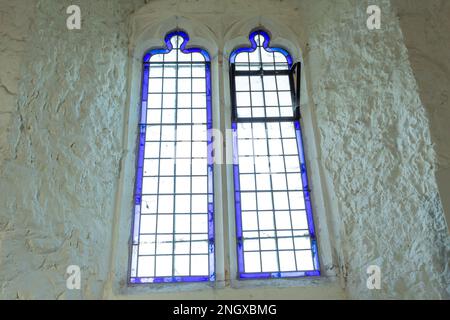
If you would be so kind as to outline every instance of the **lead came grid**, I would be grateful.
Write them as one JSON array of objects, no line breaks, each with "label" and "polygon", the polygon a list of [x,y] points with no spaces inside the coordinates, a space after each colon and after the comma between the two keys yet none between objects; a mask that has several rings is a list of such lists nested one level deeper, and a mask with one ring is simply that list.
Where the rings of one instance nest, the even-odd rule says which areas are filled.
[{"label": "lead came grid", "polygon": [[[246,274],[271,273],[296,274],[300,272],[318,270],[314,255],[315,245],[311,238],[305,194],[309,190],[303,190],[302,170],[299,157],[300,152],[295,122],[282,119],[294,118],[292,89],[288,71],[289,67],[286,57],[279,52],[266,50],[268,40],[261,34],[256,34],[255,39],[257,47],[253,52],[240,52],[235,59],[235,106],[237,110],[237,139],[235,155],[237,157],[239,174],[237,183],[241,228],[238,232],[239,246],[242,250],[243,268],[240,272]],[[280,69],[279,73],[263,73]],[[280,121],[272,121],[278,117]]]},{"label": "lead came grid", "polygon": [[151,58],[149,71],[148,102],[143,172],[137,269],[136,273],[139,278],[196,277],[210,275],[209,254],[210,250],[209,235],[208,197],[213,197],[209,191],[207,147],[207,91],[205,58],[199,53],[184,53],[179,49],[184,39],[179,36],[172,38],[173,50],[166,54],[156,55]]}]

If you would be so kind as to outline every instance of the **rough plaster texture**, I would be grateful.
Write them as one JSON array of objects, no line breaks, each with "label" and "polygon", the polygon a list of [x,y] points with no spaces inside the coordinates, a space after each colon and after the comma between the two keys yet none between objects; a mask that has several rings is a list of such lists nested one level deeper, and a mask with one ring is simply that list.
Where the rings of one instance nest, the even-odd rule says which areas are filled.
[{"label": "rough plaster texture", "polygon": [[[2,131],[2,154],[0,190],[0,227],[1,247],[0,298],[100,298],[108,271],[115,189],[121,154],[120,133],[122,129],[125,97],[123,93],[126,81],[128,17],[137,5],[142,5],[143,1],[116,1],[102,0],[78,2],[82,9],[83,25],[81,31],[69,32],[66,27],[66,9],[72,1],[24,1],[2,1],[2,44],[8,49],[1,53],[7,56],[2,64],[11,65],[12,71],[2,71],[0,91],[18,92],[17,78],[19,63],[14,62],[22,57],[21,80],[17,103],[9,103],[6,107],[10,113],[4,118],[2,103],[2,123],[7,122],[7,142]],[[66,267],[73,264],[81,266],[82,291],[67,291],[65,283]],[[19,41],[24,34],[30,39],[25,53]]]},{"label": "rough plaster texture", "polygon": [[[83,16],[82,31],[68,32],[65,27],[65,9],[72,1],[32,0],[0,1],[0,298],[91,298],[114,297],[103,286],[115,278],[110,276],[115,198],[124,146],[122,141],[126,103],[129,26],[127,22],[130,15],[147,1],[112,0],[79,1]],[[262,14],[282,16],[297,12],[303,28],[297,32],[299,38],[309,40],[304,49],[313,118],[319,134],[319,159],[334,207],[329,213],[334,224],[340,269],[349,298],[448,298],[449,271],[448,266],[449,241],[434,173],[437,162],[433,148],[428,116],[422,103],[399,25],[388,0],[377,1],[384,12],[382,30],[370,32],[365,27],[367,2],[358,0],[320,1],[212,1],[165,1],[186,15],[190,12],[224,14],[231,5],[240,5],[243,11],[257,9],[256,17]],[[158,294],[164,298],[272,298],[276,297],[319,298],[345,298],[339,288],[313,288],[241,289],[218,289],[211,295],[207,292]],[[67,291],[65,285],[65,268],[73,263],[82,268],[82,291]],[[366,287],[366,267],[373,263],[382,268],[382,291],[369,291]],[[224,33],[239,16],[238,12],[213,21]],[[149,1],[157,6],[162,1]]]},{"label": "rough plaster texture", "polygon": [[[347,291],[350,298],[449,298],[449,240],[434,174],[436,161],[430,135],[428,118],[419,96],[416,82],[408,60],[408,55],[399,25],[391,9],[389,1],[377,1],[383,12],[382,31],[368,31],[362,22],[367,16],[359,1],[339,1],[343,6],[335,6],[333,2],[323,1],[312,10],[310,37],[310,66],[313,98],[316,104],[317,120],[320,130],[320,148],[324,164],[339,207],[339,220]],[[370,291],[366,288],[366,268],[370,265],[380,265],[382,273],[382,289]]]},{"label": "rough plaster texture", "polygon": [[410,60],[419,88],[421,98],[427,111],[430,123],[432,141],[434,143],[437,156],[437,168],[436,175],[442,202],[446,213],[448,227],[450,228],[450,146],[448,142],[450,138],[449,124],[450,120],[450,35],[450,1],[442,0],[433,0],[425,1],[411,0],[407,1],[395,0],[393,4],[398,14]]}]

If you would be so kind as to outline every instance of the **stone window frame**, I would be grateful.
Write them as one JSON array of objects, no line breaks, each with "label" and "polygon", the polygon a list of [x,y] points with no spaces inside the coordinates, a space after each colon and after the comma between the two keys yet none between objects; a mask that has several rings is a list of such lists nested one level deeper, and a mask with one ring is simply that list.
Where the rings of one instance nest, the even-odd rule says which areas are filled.
[{"label": "stone window frame", "polygon": [[[123,137],[124,151],[115,205],[116,209],[114,221],[110,276],[105,291],[115,295],[166,293],[199,290],[213,290],[227,287],[236,288],[277,287],[297,287],[320,286],[340,281],[337,259],[337,249],[331,231],[330,216],[326,214],[333,205],[332,196],[324,192],[328,183],[321,172],[316,146],[318,142],[315,125],[308,95],[306,70],[298,40],[289,29],[270,20],[258,18],[244,19],[225,35],[225,39],[219,39],[212,31],[212,26],[203,25],[194,19],[174,17],[160,21],[146,18],[144,14],[134,16],[129,52],[127,99]],[[142,77],[142,57],[149,49],[162,47],[164,37],[169,30],[180,29],[191,35],[190,46],[202,48],[208,51],[211,57],[212,102],[213,106],[213,127],[222,129],[231,128],[231,104],[229,82],[229,56],[236,47],[248,45],[248,33],[255,28],[269,30],[272,36],[272,45],[286,48],[291,54],[294,60],[302,63],[302,88],[302,103],[305,152],[307,157],[310,185],[314,191],[312,198],[320,255],[321,277],[240,280],[238,277],[234,201],[233,169],[231,165],[216,167],[214,171],[215,234],[216,246],[216,281],[199,283],[174,283],[135,285],[128,283],[131,233],[136,152],[136,142],[140,104],[140,89]],[[220,149],[216,149],[216,158],[233,156]]]}]

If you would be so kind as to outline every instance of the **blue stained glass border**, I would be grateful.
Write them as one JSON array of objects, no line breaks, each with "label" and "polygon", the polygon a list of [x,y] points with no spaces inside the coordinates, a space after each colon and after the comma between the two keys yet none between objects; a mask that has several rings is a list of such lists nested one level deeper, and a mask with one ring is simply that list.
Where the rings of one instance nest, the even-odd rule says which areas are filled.
[{"label": "blue stained glass border", "polygon": [[[241,201],[238,146],[238,136],[237,123],[232,121],[233,145],[233,167],[234,189],[236,217],[236,223],[238,266],[238,272],[239,278],[243,280],[248,279],[292,278],[309,277],[317,277],[321,275],[320,268],[317,242],[314,224],[310,194],[309,187],[301,128],[300,121],[294,121],[299,158],[301,169],[301,177],[304,193],[305,206],[307,217],[310,239],[311,237],[311,248],[314,270],[286,272],[270,272],[246,273],[244,263],[243,233],[242,222]],[[270,38],[267,32],[260,30],[251,33],[249,37],[252,46],[248,48],[239,48],[232,52],[230,56],[230,64],[233,64],[238,54],[244,52],[254,52],[257,48],[257,44],[254,37],[261,34],[264,38],[263,48],[270,52],[281,52],[286,58],[290,69],[293,64],[292,58],[288,52],[281,48],[269,48]]]},{"label": "blue stained glass border", "polygon": [[190,39],[187,33],[181,30],[177,30],[167,34],[165,38],[166,48],[153,49],[144,54],[143,61],[141,104],[138,138],[138,151],[136,177],[134,199],[134,207],[132,229],[132,243],[130,259],[130,265],[132,265],[133,246],[139,246],[140,215],[142,199],[143,176],[145,149],[148,97],[149,75],[150,67],[149,62],[152,56],[160,54],[166,54],[173,50],[173,46],[170,40],[175,36],[181,36],[184,40],[179,49],[184,53],[201,53],[205,59],[206,97],[208,145],[208,229],[209,251],[209,276],[188,276],[180,277],[176,276],[166,277],[137,277],[129,274],[129,284],[189,282],[212,282],[216,280],[215,267],[215,240],[214,217],[214,184],[213,167],[214,163],[213,154],[213,139],[212,134],[213,124],[212,115],[211,70],[209,53],[205,50],[200,48],[185,48]]}]

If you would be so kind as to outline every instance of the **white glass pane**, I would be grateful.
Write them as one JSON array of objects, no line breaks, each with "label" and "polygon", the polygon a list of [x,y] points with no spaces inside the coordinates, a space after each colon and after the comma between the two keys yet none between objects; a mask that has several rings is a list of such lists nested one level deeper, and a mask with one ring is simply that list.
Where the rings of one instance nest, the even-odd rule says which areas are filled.
[{"label": "white glass pane", "polygon": [[206,83],[205,79],[193,79],[192,90],[194,92],[206,92]]},{"label": "white glass pane", "polygon": [[265,92],[265,96],[266,106],[278,106],[278,100],[277,93],[275,92]]},{"label": "white glass pane", "polygon": [[161,152],[160,156],[163,158],[172,158],[174,157],[174,153],[175,143],[173,142],[165,142],[161,143]]},{"label": "white glass pane", "polygon": [[155,253],[155,235],[141,235],[139,241],[139,254],[142,255],[154,255]]},{"label": "white glass pane", "polygon": [[192,106],[195,108],[206,108],[206,96],[205,94],[197,93],[196,94],[192,94],[192,99],[193,101]]},{"label": "white glass pane", "polygon": [[173,213],[173,196],[169,195],[162,195],[158,197],[158,213]]},{"label": "white glass pane", "polygon": [[[271,230],[275,229],[274,226],[274,216],[272,211],[260,211],[259,213],[258,211],[259,229],[262,230]],[[271,197],[270,193],[266,193],[265,195],[268,199],[270,202],[270,207],[272,206],[271,201]]]},{"label": "white glass pane", "polygon": [[152,65],[150,69],[149,67],[149,76],[152,77],[162,77],[163,75],[163,67],[161,66],[156,65]]},{"label": "white glass pane", "polygon": [[178,109],[177,112],[177,122],[180,123],[191,123],[191,109]]},{"label": "white glass pane", "polygon": [[183,193],[190,193],[191,191],[191,178],[189,177],[177,177],[176,180],[176,193],[180,194]]},{"label": "white glass pane", "polygon": [[204,276],[208,275],[208,268],[209,264],[208,255],[194,255],[192,256],[191,257],[191,275],[194,276]]},{"label": "white glass pane", "polygon": [[176,94],[163,94],[163,108],[176,108]]},{"label": "white glass pane", "polygon": [[243,118],[250,118],[252,115],[252,109],[250,108],[245,108],[239,107],[241,108],[237,108],[237,111],[238,117]]},{"label": "white glass pane", "polygon": [[[197,213],[207,213],[207,204],[208,204],[206,195],[193,195],[192,198],[192,212]],[[202,232],[206,232],[204,228]]]},{"label": "white glass pane", "polygon": [[257,174],[256,177],[256,182],[257,190],[262,191],[267,190],[271,190],[270,177],[270,175],[268,174]]},{"label": "white glass pane", "polygon": [[152,213],[156,213],[157,211],[157,196],[144,196],[142,197],[141,212],[143,214]]},{"label": "white glass pane", "polygon": [[264,108],[260,108],[254,107],[252,109],[252,116],[256,118],[260,118],[265,116],[265,112]]},{"label": "white glass pane", "polygon": [[260,254],[256,252],[249,252],[244,254],[245,268],[245,272],[248,273],[256,273],[261,272]]},{"label": "white glass pane", "polygon": [[254,91],[263,91],[262,80],[261,76],[251,76],[250,79],[251,90]]},{"label": "white glass pane", "polygon": [[155,233],[156,231],[156,215],[142,215],[141,217],[140,228],[140,232],[143,233]]},{"label": "white glass pane", "polygon": [[283,153],[283,148],[282,144],[281,139],[270,139],[268,143],[269,143],[270,156],[271,155],[282,155]]},{"label": "white glass pane", "polygon": [[292,106],[292,100],[291,93],[289,92],[279,92],[278,97],[279,95],[279,100],[280,106]]},{"label": "white glass pane", "polygon": [[273,174],[272,177],[272,189],[275,190],[287,190],[286,179],[286,175],[284,174]]},{"label": "white glass pane", "polygon": [[273,209],[272,202],[271,194],[269,193],[263,193],[259,192],[257,196],[258,211],[259,210],[269,210]]},{"label": "white glass pane", "polygon": [[245,140],[239,139],[238,142],[238,148],[239,154],[240,156],[253,155],[253,141],[251,140]]},{"label": "white glass pane", "polygon": [[191,66],[187,64],[186,65],[182,64],[178,66],[178,77],[185,78],[190,78],[191,76]]},{"label": "white glass pane", "polygon": [[294,238],[295,248],[296,250],[309,249],[311,248],[311,241],[309,237],[296,237]]},{"label": "white glass pane", "polygon": [[283,139],[283,144],[284,152],[285,154],[294,155],[298,155],[297,140],[293,139]]},{"label": "white glass pane", "polygon": [[164,79],[163,84],[163,90],[165,93],[169,93],[176,92],[176,80],[174,79]]},{"label": "white glass pane", "polygon": [[247,193],[247,192],[241,194],[241,204],[242,210],[246,210],[251,211],[256,209],[256,194],[254,193]]},{"label": "white glass pane", "polygon": [[201,193],[206,194],[207,192],[207,178],[206,176],[204,177],[193,177],[192,180],[192,192],[195,193]]},{"label": "white glass pane", "polygon": [[255,176],[253,175],[242,174],[241,176],[240,174],[240,182],[241,190],[246,191],[246,190],[249,191],[255,190]]},{"label": "white glass pane", "polygon": [[265,138],[266,136],[266,129],[264,124],[262,123],[254,123],[253,126],[253,137],[256,138]]},{"label": "white glass pane", "polygon": [[257,156],[264,156],[268,155],[267,144],[266,140],[254,140],[254,154]]},{"label": "white glass pane", "polygon": [[270,159],[271,172],[283,172],[285,171],[284,166],[284,160],[282,156],[271,156]]},{"label": "white glass pane", "polygon": [[280,111],[278,107],[270,107],[266,108],[266,116],[269,117],[279,117],[280,115]]},{"label": "white glass pane", "polygon": [[149,109],[147,112],[147,123],[150,124],[159,124],[161,121],[161,111],[160,109],[152,110],[154,109]]},{"label": "white glass pane", "polygon": [[192,53],[192,61],[195,62],[204,62],[205,60],[204,56],[200,53],[196,52],[197,53]]},{"label": "white glass pane", "polygon": [[152,194],[157,193],[158,182],[158,178],[152,177],[144,177],[143,180],[143,194]]},{"label": "white glass pane", "polygon": [[292,250],[294,249],[294,245],[293,240],[292,238],[279,238],[278,241],[277,245],[279,250]]},{"label": "white glass pane", "polygon": [[191,139],[191,126],[189,125],[178,125],[177,128],[177,141],[190,141]]},{"label": "white glass pane", "polygon": [[191,166],[190,163],[190,159],[176,159],[176,174],[179,175],[190,175],[191,173],[191,169],[190,171]]},{"label": "white glass pane", "polygon": [[159,215],[158,218],[158,233],[173,233],[173,215]]},{"label": "white glass pane", "polygon": [[165,108],[167,109],[163,109],[162,118],[162,123],[169,124],[173,124],[175,121],[175,109],[169,109]]},{"label": "white glass pane", "polygon": [[207,157],[207,143],[205,142],[193,142],[192,145],[192,157]]},{"label": "white glass pane", "polygon": [[257,239],[255,240],[244,240],[244,250],[247,251],[258,251],[259,249],[259,240]]},{"label": "white glass pane", "polygon": [[236,85],[236,91],[250,91],[249,82],[249,77],[245,76],[240,76],[236,77],[236,82],[235,87]]},{"label": "white glass pane", "polygon": [[187,94],[186,93],[182,94],[178,94],[178,103],[177,107],[180,108],[191,108],[191,94]]},{"label": "white glass pane", "polygon": [[161,159],[160,162],[160,170],[159,174],[162,176],[170,176],[174,174],[174,159]]},{"label": "white glass pane", "polygon": [[162,92],[163,85],[162,87],[163,82],[162,79],[158,78],[151,78],[153,79],[149,79],[149,85],[148,83],[149,89],[148,87],[149,93],[157,93]]},{"label": "white glass pane", "polygon": [[291,190],[302,190],[302,184],[300,175],[295,173],[293,174],[289,174],[287,175],[288,185],[288,189]]},{"label": "white glass pane", "polygon": [[285,230],[290,229],[292,228],[291,224],[291,220],[289,211],[278,211],[275,213],[276,223],[276,228],[280,230]]},{"label": "white glass pane", "polygon": [[236,102],[237,106],[249,106],[251,105],[250,100],[250,94],[247,92],[237,92],[236,95]]},{"label": "white glass pane", "polygon": [[193,65],[192,74],[193,77],[205,77],[206,73],[205,66],[203,65],[199,65],[195,64],[197,65]]},{"label": "white glass pane", "polygon": [[[276,210],[287,210],[289,209],[288,196],[287,192],[275,192],[273,193],[274,201],[274,205]],[[292,207],[292,202],[291,204],[291,209]]]},{"label": "white glass pane", "polygon": [[154,257],[139,257],[138,262],[138,277],[153,277],[154,275]]},{"label": "white glass pane", "polygon": [[168,254],[172,254],[173,248],[173,236],[171,235],[164,235],[158,234],[156,237],[156,243],[157,241],[156,248],[156,253],[157,255]]},{"label": "white glass pane", "polygon": [[191,157],[191,143],[189,142],[178,142],[177,141],[176,146],[177,157],[182,157],[184,158]]},{"label": "white glass pane", "polygon": [[286,171],[289,172],[300,172],[300,164],[299,157],[297,156],[286,156],[285,159],[286,167]]},{"label": "white glass pane", "polygon": [[159,160],[144,160],[144,175],[147,176],[154,176],[158,175],[159,164]]},{"label": "white glass pane", "polygon": [[159,182],[159,194],[173,194],[174,190],[174,181],[173,177],[160,177]]},{"label": "white glass pane", "polygon": [[206,110],[202,109],[195,109],[191,112],[193,113],[192,122],[195,123],[206,123],[207,119],[206,118]]},{"label": "white glass pane", "polygon": [[291,191],[290,193],[289,191],[289,197],[290,205],[291,209],[302,210],[306,209],[305,208],[305,204],[304,199],[303,192],[299,191],[298,192],[294,191],[295,192]]},{"label": "white glass pane", "polygon": [[252,92],[251,97],[252,101],[251,99],[252,106],[264,106],[264,100],[263,93],[261,92]]},{"label": "white glass pane", "polygon": [[194,254],[208,254],[208,241],[195,241],[191,243],[191,253]]},{"label": "white glass pane", "polygon": [[206,175],[207,171],[207,163],[206,159],[193,159],[192,162],[192,174],[195,175]]},{"label": "white glass pane", "polygon": [[264,85],[264,90],[267,91],[273,91],[277,90],[276,83],[276,81],[275,76],[265,76],[263,77]]},{"label": "white glass pane", "polygon": [[269,52],[265,50],[261,50],[261,54],[262,62],[265,63],[274,63],[274,58],[273,53]]},{"label": "white glass pane", "polygon": [[295,260],[295,256],[294,251],[281,251],[280,253],[279,251],[280,265],[280,271],[288,272],[292,271],[296,271]]},{"label": "white glass pane", "polygon": [[179,215],[175,215],[175,233],[179,234],[182,233],[190,233],[190,216],[185,214],[177,214]]},{"label": "white glass pane", "polygon": [[149,94],[148,97],[148,107],[151,108],[161,108],[162,104],[162,95],[160,94]]},{"label": "white glass pane", "polygon": [[[170,77],[174,78],[175,76],[176,78],[176,73],[177,69],[175,65],[165,65],[164,70],[164,76],[165,78]],[[166,90],[166,88],[164,88],[164,91],[168,92],[171,90]]]},{"label": "white glass pane", "polygon": [[292,211],[291,214],[292,219],[293,229],[308,229],[308,226],[306,212],[304,211]]},{"label": "white glass pane", "polygon": [[249,212],[242,212],[242,220],[243,230],[257,230],[258,228],[257,213],[253,211]]},{"label": "white glass pane", "polygon": [[254,161],[256,172],[262,172],[266,173],[269,172],[269,158],[267,157],[256,157]]},{"label": "white glass pane", "polygon": [[239,157],[239,169],[240,173],[250,173],[254,172],[254,168],[255,161],[254,163],[253,157]]},{"label": "white glass pane", "polygon": [[261,252],[262,268],[262,272],[278,272],[277,253],[274,251],[270,252]]},{"label": "white glass pane", "polygon": [[172,274],[172,256],[157,256],[156,259],[156,276],[158,277],[162,277],[171,276]]},{"label": "white glass pane", "polygon": [[312,255],[311,251],[307,250],[308,251],[296,251],[297,268],[301,271],[309,271],[314,270]]},{"label": "white glass pane", "polygon": [[193,141],[206,141],[207,139],[207,127],[204,125],[194,125],[192,129],[193,129]]},{"label": "white glass pane", "polygon": [[189,276],[189,273],[190,259],[189,255],[177,255],[179,256],[175,256],[175,275],[178,276]]},{"label": "white glass pane", "polygon": [[164,141],[174,141],[175,139],[175,126],[171,125],[165,125],[161,127],[161,140]]},{"label": "white glass pane", "polygon": [[287,76],[277,76],[277,84],[278,90],[283,91],[283,90],[290,91],[291,88],[290,87],[289,77]]},{"label": "white glass pane", "polygon": [[[175,242],[175,254],[189,254],[190,252],[190,242],[188,241],[184,242]],[[189,267],[189,266],[190,265],[186,266]],[[188,226],[189,228],[189,223]]]},{"label": "white glass pane", "polygon": [[190,211],[190,196],[188,195],[176,195],[175,197],[176,201],[175,206],[175,212],[178,213],[189,213]]},{"label": "white glass pane", "polygon": [[178,79],[178,92],[191,92],[191,79]]}]

